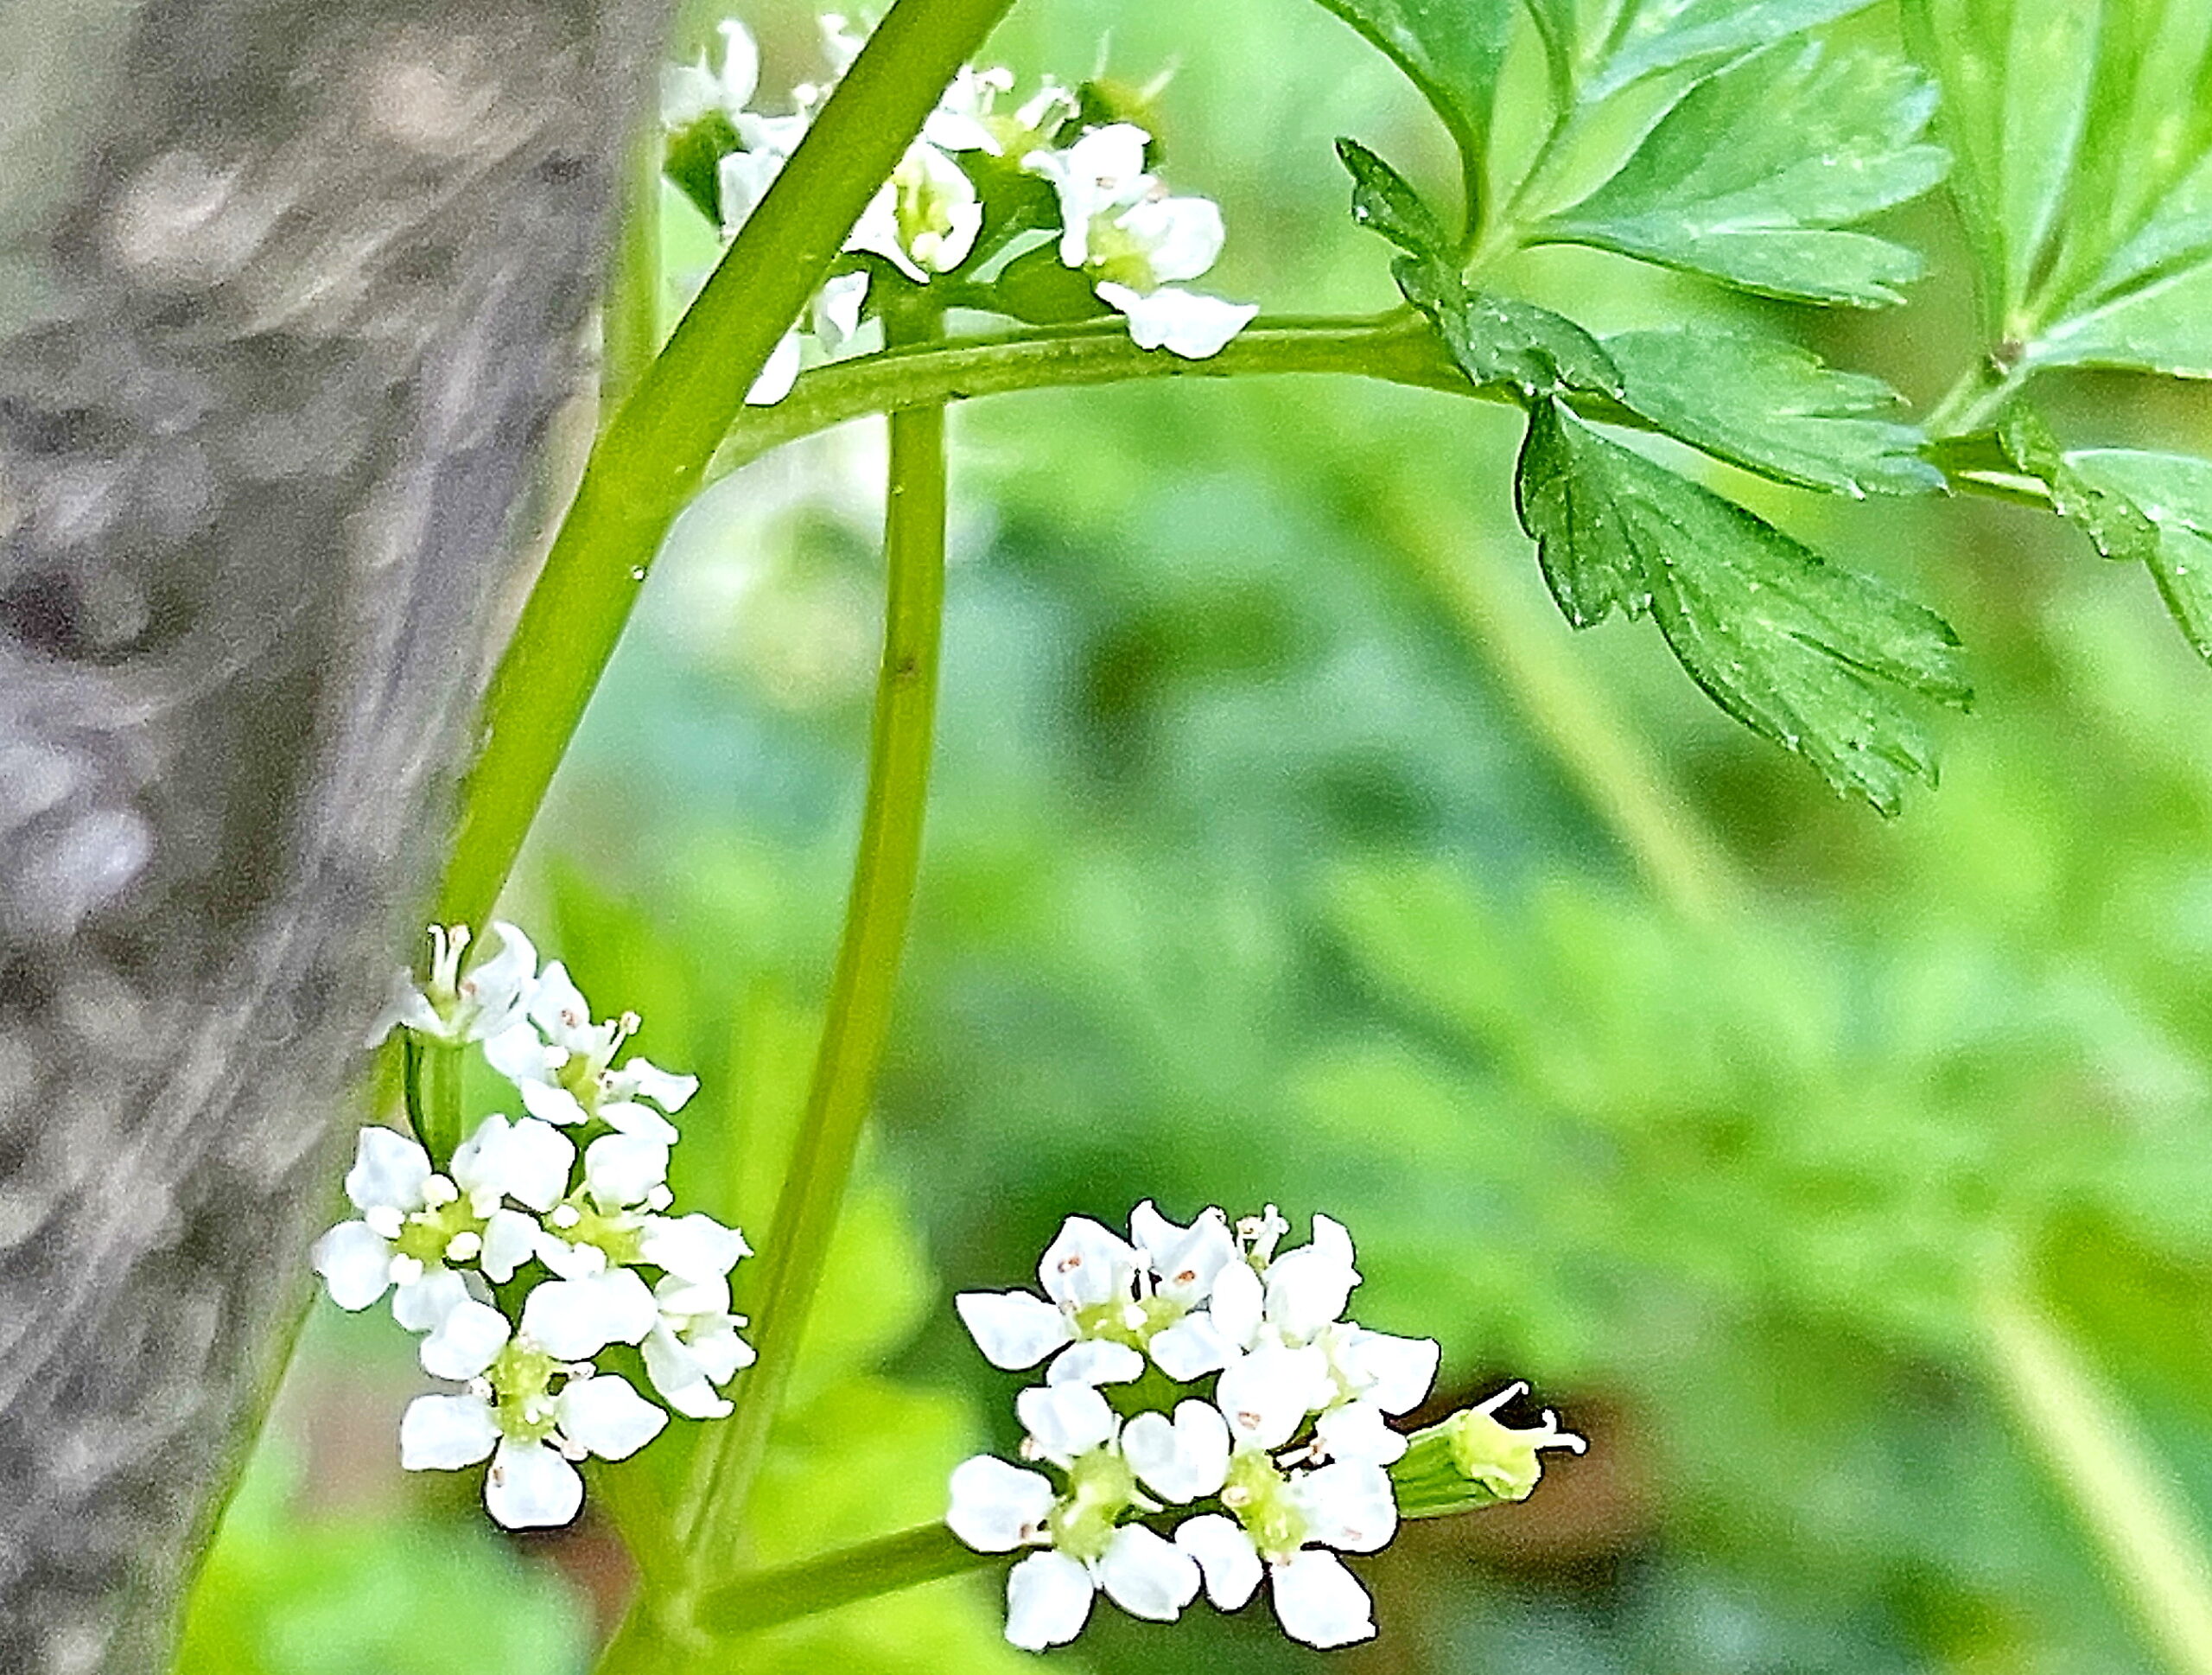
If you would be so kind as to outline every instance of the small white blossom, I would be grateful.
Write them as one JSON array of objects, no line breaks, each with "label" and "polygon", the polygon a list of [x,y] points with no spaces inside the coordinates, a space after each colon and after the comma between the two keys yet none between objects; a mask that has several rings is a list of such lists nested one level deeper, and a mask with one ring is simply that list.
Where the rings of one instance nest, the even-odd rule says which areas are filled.
[{"label": "small white blossom", "polygon": [[925,283],[933,274],[957,269],[973,248],[983,219],[981,201],[965,171],[944,150],[925,139],[912,143],[887,181],[866,207],[844,245],[846,251],[881,256],[915,283]]},{"label": "small white blossom", "polygon": [[336,1305],[353,1313],[369,1308],[395,1287],[394,1315],[407,1330],[428,1330],[467,1294],[460,1277],[448,1264],[475,1261],[482,1251],[485,1221],[475,1214],[451,1179],[434,1171],[422,1146],[385,1128],[367,1128],[358,1136],[356,1161],[345,1179],[346,1194],[361,1215],[328,1229],[313,1248],[313,1264]]},{"label": "small white blossom", "polygon": [[643,1058],[632,1056],[617,1069],[610,1063],[618,1047],[639,1027],[634,1012],[598,1023],[561,961],[553,961],[540,975],[525,1016],[483,1041],[486,1058],[515,1085],[530,1115],[562,1127],[598,1120],[620,1131],[672,1144],[678,1131],[662,1112],[678,1111],[696,1090],[696,1078],[664,1073]]},{"label": "small white blossom", "polygon": [[409,971],[397,973],[391,998],[367,1039],[370,1046],[382,1041],[394,1027],[404,1027],[429,1040],[452,1046],[480,1041],[505,1030],[522,1014],[534,995],[537,953],[528,939],[512,925],[495,920],[491,931],[497,942],[496,952],[477,959],[464,975],[460,965],[472,938],[467,926],[429,927],[433,954],[429,977],[419,984]]},{"label": "small white blossom", "polygon": [[657,1393],[678,1412],[699,1420],[727,1417],[733,1406],[716,1389],[754,1360],[754,1352],[738,1334],[746,1318],[729,1312],[729,1291],[726,1278],[692,1280],[669,1272],[654,1286],[652,1296],[658,1318],[641,1345],[645,1367]]},{"label": "small white blossom", "polygon": [[671,128],[685,128],[717,110],[734,121],[749,104],[757,87],[760,58],[754,38],[741,22],[731,18],[718,24],[725,43],[720,73],[708,68],[703,59],[693,64],[664,66],[662,72],[661,111],[663,122]]}]

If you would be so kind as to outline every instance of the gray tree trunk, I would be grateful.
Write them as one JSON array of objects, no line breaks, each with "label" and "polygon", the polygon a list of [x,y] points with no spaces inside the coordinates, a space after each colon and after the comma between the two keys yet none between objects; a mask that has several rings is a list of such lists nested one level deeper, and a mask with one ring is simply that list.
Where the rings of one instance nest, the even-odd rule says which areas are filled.
[{"label": "gray tree trunk", "polygon": [[165,1664],[177,1590],[306,1281],[304,1258],[346,1142],[359,1036],[428,895],[485,646],[488,602],[512,568],[514,510],[549,417],[577,383],[626,120],[643,113],[660,7],[644,0],[0,0],[0,1670],[153,1672]]}]

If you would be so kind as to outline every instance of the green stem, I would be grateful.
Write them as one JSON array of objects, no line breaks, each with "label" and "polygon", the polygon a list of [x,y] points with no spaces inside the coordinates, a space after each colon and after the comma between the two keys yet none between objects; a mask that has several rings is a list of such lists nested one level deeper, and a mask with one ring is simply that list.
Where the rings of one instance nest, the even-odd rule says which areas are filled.
[{"label": "green stem", "polygon": [[1938,439],[1964,435],[1977,430],[2005,405],[2026,378],[2019,368],[2001,366],[1993,358],[1983,356],[1964,372],[1931,410],[1924,424],[1929,436]]},{"label": "green stem", "polygon": [[718,1634],[744,1634],[988,1565],[1005,1557],[967,1548],[940,1522],[830,1552],[796,1564],[741,1576],[704,1595],[698,1608],[702,1626]]},{"label": "green stem", "polygon": [[2171,1478],[2140,1436],[2120,1399],[2050,1320],[2022,1296],[2001,1290],[1986,1298],[1980,1312],[1989,1367],[2017,1422],[2104,1557],[2106,1571],[2152,1644],[2177,1675],[2212,1675],[2212,1559]]},{"label": "green stem", "polygon": [[918,866],[931,746],[943,599],[946,491],[944,408],[902,409],[891,416],[886,549],[889,583],[867,795],[843,935],[804,1116],[746,1310],[755,1322],[757,1360],[737,1390],[735,1415],[706,1432],[678,1521],[678,1535],[709,1575],[725,1563],[738,1544],[739,1519],[790,1378],[859,1144],[888,1026]]},{"label": "green stem", "polygon": [[601,308],[601,353],[599,385],[600,415],[602,426],[611,421],[642,381],[658,350],[662,290],[660,202],[664,141],[658,122],[647,121],[632,141],[616,251]]},{"label": "green stem", "polygon": [[670,525],[702,485],[709,462],[741,411],[747,389],[822,279],[849,231],[953,78],[1012,0],[897,0],[636,389],[600,440],[486,696],[480,753],[464,785],[461,819],[438,914],[443,921],[480,924],[488,914]]}]

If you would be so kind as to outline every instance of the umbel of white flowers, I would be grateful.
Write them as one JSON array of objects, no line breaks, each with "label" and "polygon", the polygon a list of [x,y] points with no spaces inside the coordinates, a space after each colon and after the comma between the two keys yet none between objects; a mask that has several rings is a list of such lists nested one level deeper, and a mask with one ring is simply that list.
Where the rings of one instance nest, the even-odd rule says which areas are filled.
[{"label": "umbel of white flowers", "polygon": [[616,1345],[637,1346],[652,1389],[677,1413],[707,1420],[731,1411],[719,1388],[753,1359],[729,1307],[728,1273],[749,1249],[741,1234],[702,1213],[673,1216],[667,1175],[677,1113],[698,1086],[634,1055],[613,1061],[639,1022],[633,1013],[600,1022],[558,960],[538,971],[535,949],[512,925],[494,924],[495,950],[462,971],[467,927],[433,927],[429,976],[402,974],[375,1038],[403,1028],[428,1050],[474,1050],[512,1084],[525,1115],[486,1115],[439,1169],[423,1144],[385,1127],[363,1129],[344,1189],[356,1213],[317,1241],[314,1264],[339,1307],[358,1312],[391,1293],[394,1319],[422,1337],[423,1370],[462,1389],[416,1398],[400,1424],[401,1463],[409,1469],[459,1469],[490,1460],[484,1494],[491,1516],[507,1527],[560,1525],[576,1515],[583,1493],[575,1461],[628,1457],[664,1428],[667,1414],[596,1359]]},{"label": "umbel of white flowers", "polygon": [[[1076,96],[1051,79],[1010,112],[995,108],[1016,83],[1007,68],[963,67],[852,230],[844,252],[879,257],[917,286],[961,267],[976,250],[985,207],[963,157],[1011,157],[1054,186],[1061,225],[1047,230],[1065,266],[1084,276],[1100,301],[1124,316],[1135,343],[1192,359],[1211,358],[1255,317],[1258,309],[1182,289],[1212,267],[1225,239],[1219,208],[1204,197],[1170,195],[1145,162],[1150,136],[1128,122],[1078,128]],[[684,131],[712,114],[726,118],[739,143],[717,163],[717,196],[725,238],[735,237],[798,147],[823,103],[865,44],[843,16],[820,19],[830,80],[796,86],[789,114],[768,115],[752,108],[759,81],[759,49],[741,22],[723,22],[724,54],[719,73],[702,63],[666,67],[663,85],[663,119],[671,131]],[[869,274],[849,270],[828,279],[803,327],[786,334],[746,398],[753,405],[773,404],[789,392],[802,364],[802,338],[810,332],[827,354],[837,355],[856,334],[868,299]]]},{"label": "umbel of white flowers", "polygon": [[1128,1240],[1088,1218],[1069,1218],[1039,1266],[1042,1292],[963,1293],[955,1304],[985,1357],[1007,1370],[1046,1365],[1045,1382],[1016,1397],[1027,1467],[979,1455],[954,1470],[946,1522],[958,1538],[982,1552],[1031,1551],[1008,1572],[1007,1639],[1033,1651],[1074,1639],[1101,1590],[1131,1615],[1171,1621],[1203,1591],[1218,1610],[1237,1610],[1266,1583],[1275,1618],[1292,1638],[1324,1649],[1364,1640],[1375,1633],[1369,1595],[1338,1554],[1373,1552],[1390,1541],[1400,1520],[1525,1497],[1536,1485],[1542,1448],[1583,1449],[1548,1412],[1541,1429],[1512,1430],[1494,1416],[1522,1386],[1410,1438],[1388,1423],[1426,1398],[1440,1360],[1436,1342],[1371,1331],[1342,1317],[1358,1277],[1346,1229],[1318,1213],[1309,1244],[1276,1255],[1287,1226],[1273,1207],[1231,1226],[1218,1208],[1178,1226],[1145,1201],[1132,1213]]}]

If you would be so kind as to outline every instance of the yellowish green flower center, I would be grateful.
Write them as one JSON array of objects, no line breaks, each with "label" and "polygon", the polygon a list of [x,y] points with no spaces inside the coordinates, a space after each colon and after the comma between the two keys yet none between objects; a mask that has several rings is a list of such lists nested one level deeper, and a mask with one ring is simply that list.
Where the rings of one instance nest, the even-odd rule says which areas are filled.
[{"label": "yellowish green flower center", "polygon": [[1068,1469],[1069,1487],[1048,1516],[1047,1524],[1055,1548],[1081,1561],[1101,1558],[1110,1541],[1118,1518],[1133,1503],[1136,1483],[1128,1465],[1118,1454],[1101,1448],[1077,1457]]}]

